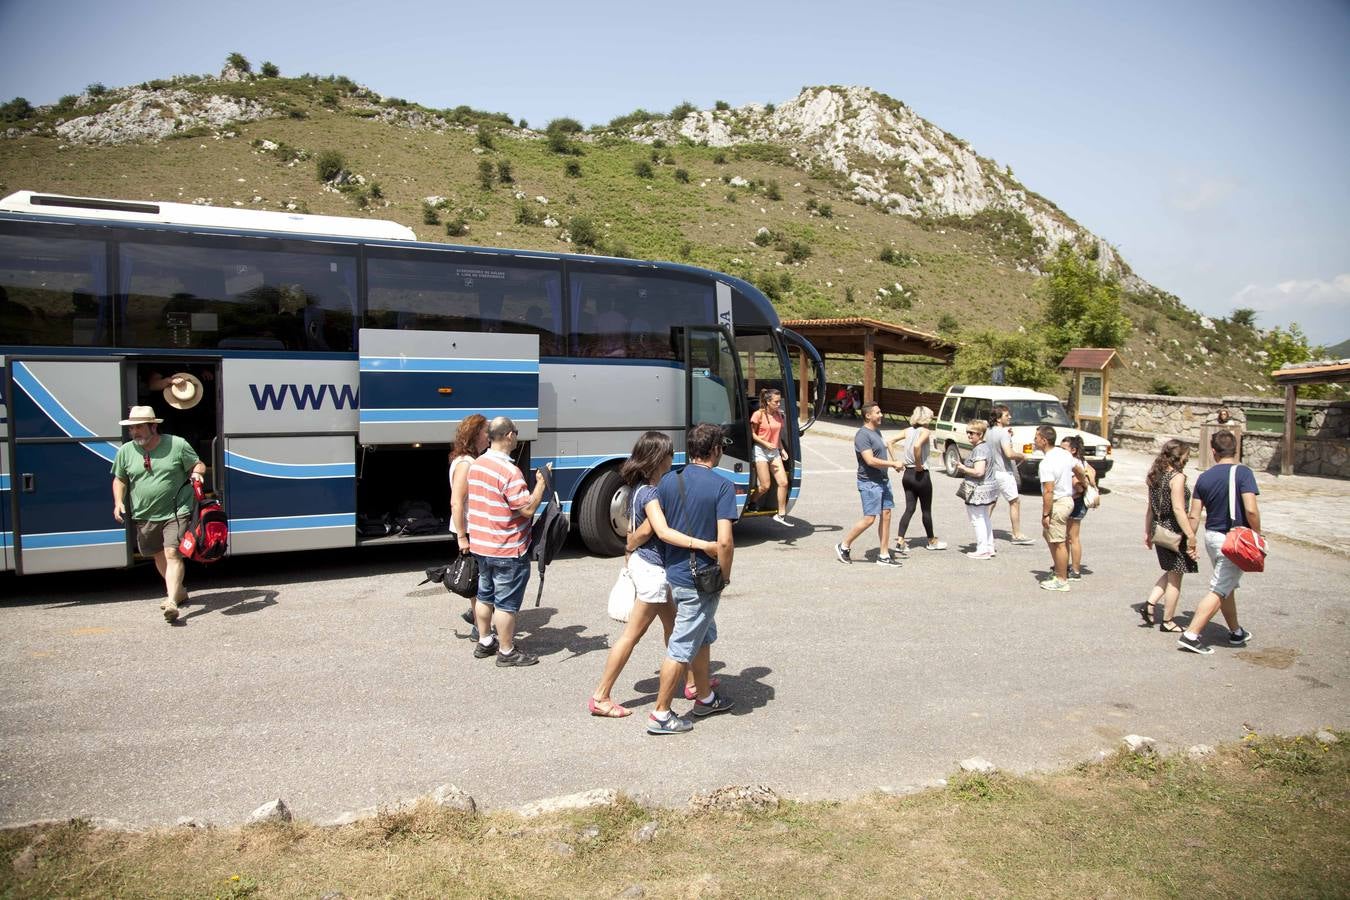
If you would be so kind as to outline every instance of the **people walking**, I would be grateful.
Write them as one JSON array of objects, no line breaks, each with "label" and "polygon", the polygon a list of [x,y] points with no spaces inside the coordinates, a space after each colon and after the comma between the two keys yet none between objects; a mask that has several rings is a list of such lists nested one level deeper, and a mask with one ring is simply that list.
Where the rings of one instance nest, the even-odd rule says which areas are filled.
[{"label": "people walking", "polygon": [[[630,491],[627,569],[635,589],[636,600],[623,632],[610,649],[602,676],[587,705],[591,715],[612,718],[629,716],[631,711],[613,702],[609,694],[636,646],[655,619],[660,619],[667,645],[670,640],[675,619],[675,608],[663,565],[662,540],[710,554],[716,554],[716,543],[689,537],[666,526],[657,497],[657,485],[673,464],[673,448],[671,438],[663,432],[649,431],[641,436],[621,470],[621,478]],[[686,678],[685,697],[696,700],[696,686]],[[655,525],[659,522],[661,526],[659,537]]]},{"label": "people walking", "polygon": [[[681,472],[668,472],[660,481],[656,497],[668,525],[690,541],[663,541],[662,555],[676,610],[675,622],[661,670],[657,703],[647,722],[647,732],[656,736],[689,732],[694,726],[690,719],[674,715],[670,707],[676,690],[684,683],[686,666],[692,670],[698,696],[689,714],[697,719],[727,712],[735,705],[732,699],[713,690],[709,669],[711,645],[718,639],[716,616],[722,590],[730,582],[734,549],[732,526],[737,513],[734,485],[713,470],[721,459],[723,430],[717,424],[699,423],[690,430],[685,443],[690,462]],[[715,558],[695,546],[698,540],[715,545]],[[717,583],[711,585],[704,582],[710,578]]]},{"label": "people walking", "polygon": [[778,389],[766,388],[760,391],[760,406],[750,418],[756,476],[755,486],[747,501],[747,505],[753,504],[769,490],[771,484],[776,486],[777,512],[773,519],[777,524],[790,525],[786,517],[790,481],[789,470],[790,458],[784,436],[785,421],[781,410],[782,396]]},{"label": "people walking", "polygon": [[975,548],[965,554],[968,558],[986,560],[995,557],[991,516],[992,509],[997,500],[999,488],[995,471],[990,461],[992,454],[998,451],[984,439],[989,425],[984,421],[976,419],[968,422],[966,435],[972,446],[970,454],[957,465],[956,473],[965,477],[961,489],[969,518],[975,535]]},{"label": "people walking", "polygon": [[546,484],[542,469],[536,472],[536,487],[530,492],[510,454],[518,445],[518,431],[510,418],[502,416],[492,419],[487,430],[491,446],[471,464],[468,473],[468,501],[467,520],[471,551],[478,560],[479,578],[475,618],[480,637],[473,648],[476,659],[494,656],[498,667],[534,666],[539,660],[515,646],[516,621],[529,577],[530,528],[533,514],[541,503]]},{"label": "people walking", "polygon": [[1068,580],[1081,580],[1082,564],[1081,526],[1088,513],[1086,498],[1089,486],[1095,488],[1095,473],[1085,461],[1083,454],[1083,442],[1079,435],[1068,435],[1061,441],[1060,446],[1074,456],[1079,464],[1074,481],[1073,504],[1066,527],[1066,542],[1068,546],[1069,557]]},{"label": "people walking", "polygon": [[1052,425],[1040,425],[1035,432],[1034,446],[1044,454],[1039,466],[1039,479],[1042,490],[1042,518],[1043,536],[1049,549],[1052,565],[1052,575],[1039,583],[1042,589],[1061,592],[1070,590],[1068,576],[1069,555],[1067,545],[1068,520],[1073,508],[1073,494],[1075,477],[1082,466],[1066,449],[1056,445],[1056,432]]},{"label": "people walking", "polygon": [[1035,542],[1022,532],[1020,521],[1020,478],[1018,469],[1025,456],[1020,449],[1014,446],[1011,439],[1011,412],[1007,404],[997,404],[992,407],[989,417],[990,426],[985,439],[991,447],[990,459],[999,488],[999,494],[1008,504],[1009,512],[1011,543],[1019,545],[1029,545]]},{"label": "people walking", "polygon": [[[1187,512],[1192,498],[1184,471],[1190,455],[1189,447],[1181,440],[1171,439],[1162,446],[1147,475],[1148,501],[1144,521],[1144,544],[1155,551],[1162,572],[1139,611],[1144,622],[1148,627],[1157,624],[1160,631],[1167,633],[1181,633],[1185,630],[1174,619],[1183,576],[1198,571],[1196,533]],[[1155,531],[1158,527],[1180,537],[1179,548],[1174,550],[1153,542]],[[1154,616],[1154,606],[1163,602],[1162,619]]]},{"label": "people walking", "polygon": [[[456,536],[459,554],[470,553],[470,540],[467,518],[468,472],[474,460],[484,452],[489,445],[487,420],[483,415],[475,413],[464,418],[458,427],[454,444],[451,451],[449,472],[451,513],[451,529]],[[474,612],[475,600],[470,599],[468,609],[462,616],[471,627],[471,639],[476,641],[479,637]]]},{"label": "people walking", "polygon": [[894,502],[889,480],[889,470],[903,468],[902,462],[888,459],[887,444],[879,427],[883,416],[880,406],[875,402],[866,402],[862,406],[863,424],[855,434],[854,447],[857,464],[857,487],[860,495],[863,515],[849,530],[842,541],[835,545],[835,553],[840,562],[852,563],[851,549],[853,542],[875,523],[878,529],[879,549],[877,564],[885,566],[899,566],[900,562],[894,559],[889,548],[890,521]]},{"label": "people walking", "polygon": [[128,498],[139,551],[143,555],[152,556],[157,570],[165,583],[166,595],[160,606],[164,619],[171,624],[177,621],[180,607],[187,602],[188,596],[184,584],[184,563],[178,548],[191,513],[192,493],[187,483],[201,484],[206,468],[188,441],[175,435],[161,435],[157,427],[162,421],[150,406],[133,406],[120,425],[128,427],[131,440],[119,447],[112,466],[113,517],[122,524],[128,513]]},{"label": "people walking", "polygon": [[1220,430],[1211,434],[1210,445],[1216,463],[1197,478],[1190,506],[1190,517],[1197,523],[1204,514],[1204,543],[1213,568],[1208,592],[1197,606],[1195,613],[1178,641],[1180,647],[1193,653],[1208,654],[1214,651],[1200,639],[1203,631],[1216,612],[1221,611],[1229,630],[1228,643],[1234,646],[1246,645],[1252,635],[1239,624],[1235,595],[1241,579],[1242,570],[1222,553],[1222,548],[1229,531],[1241,525],[1260,533],[1260,514],[1257,499],[1259,490],[1252,470],[1237,461],[1238,438],[1230,431]]},{"label": "people walking", "polygon": [[909,551],[906,539],[907,529],[917,506],[921,509],[921,519],[927,538],[925,548],[934,551],[946,549],[947,543],[935,538],[932,514],[932,485],[927,464],[931,449],[931,431],[929,427],[934,417],[933,411],[925,406],[918,406],[911,413],[908,428],[890,446],[901,443],[900,460],[902,468],[902,483],[906,504],[899,523],[894,553],[907,558]]}]

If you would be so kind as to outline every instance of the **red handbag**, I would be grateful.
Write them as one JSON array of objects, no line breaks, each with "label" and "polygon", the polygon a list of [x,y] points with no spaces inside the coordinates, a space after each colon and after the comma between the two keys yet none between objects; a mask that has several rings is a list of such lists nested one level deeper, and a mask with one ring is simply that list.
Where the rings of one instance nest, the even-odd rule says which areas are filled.
[{"label": "red handbag", "polygon": [[[1225,539],[1221,552],[1240,569],[1244,572],[1262,572],[1267,551],[1267,542],[1260,534],[1245,526],[1232,526]],[[1236,472],[1238,465],[1234,464],[1230,469],[1229,492],[1229,504],[1230,524],[1236,520]]]}]

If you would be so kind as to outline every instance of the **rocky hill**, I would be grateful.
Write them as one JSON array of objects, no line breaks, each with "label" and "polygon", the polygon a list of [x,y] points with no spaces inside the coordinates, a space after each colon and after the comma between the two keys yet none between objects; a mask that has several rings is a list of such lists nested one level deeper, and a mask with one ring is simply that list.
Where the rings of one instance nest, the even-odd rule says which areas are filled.
[{"label": "rocky hill", "polygon": [[[424,240],[679,260],[730,272],[759,284],[786,316],[866,315],[959,337],[972,328],[1035,329],[1039,320],[1038,275],[1057,245],[1065,241],[1121,282],[1132,327],[1118,388],[1218,394],[1257,394],[1267,385],[1252,329],[1203,317],[1135,276],[1114,248],[968,145],[891,98],[864,87],[810,87],[782,104],[634,113],[588,130],[565,118],[545,132],[468,106],[439,110],[375,93],[344,77],[262,78],[228,67],[219,77],[185,76],[123,88],[90,90],[11,117],[0,144],[0,188],[167,200],[395,219],[416,229]],[[941,368],[898,364],[885,378],[892,385],[935,386],[947,379]],[[831,377],[849,378],[855,368],[844,362]]]}]

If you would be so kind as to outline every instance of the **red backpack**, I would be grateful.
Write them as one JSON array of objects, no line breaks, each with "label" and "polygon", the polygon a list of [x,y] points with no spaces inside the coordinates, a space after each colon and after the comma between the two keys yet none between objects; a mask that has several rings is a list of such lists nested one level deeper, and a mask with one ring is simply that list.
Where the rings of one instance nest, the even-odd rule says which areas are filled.
[{"label": "red backpack", "polygon": [[224,510],[219,500],[214,498],[203,498],[201,482],[193,482],[194,495],[191,519],[179,545],[179,552],[183,557],[202,563],[210,563],[220,559],[226,554],[228,543],[228,521]]}]

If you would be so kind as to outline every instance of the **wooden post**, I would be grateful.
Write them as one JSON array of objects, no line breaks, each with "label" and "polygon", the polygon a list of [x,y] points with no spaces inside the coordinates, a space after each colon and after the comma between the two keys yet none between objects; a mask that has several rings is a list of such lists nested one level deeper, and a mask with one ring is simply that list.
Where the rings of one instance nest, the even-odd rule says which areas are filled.
[{"label": "wooden post", "polygon": [[1292,475],[1295,461],[1295,419],[1297,386],[1291,383],[1286,385],[1285,395],[1284,435],[1280,471],[1280,475]]},{"label": "wooden post", "polygon": [[863,389],[863,400],[865,404],[875,401],[875,360],[874,337],[873,331],[869,328],[865,333],[864,342],[863,376],[864,380]]},{"label": "wooden post", "polygon": [[799,370],[798,384],[799,388],[799,401],[798,405],[799,421],[804,422],[809,418],[809,402],[808,359],[804,349],[798,348]]},{"label": "wooden post", "polygon": [[1104,439],[1109,441],[1109,409],[1110,387],[1110,374],[1111,366],[1108,364],[1103,372],[1103,383],[1101,405],[1101,435]]},{"label": "wooden post", "polygon": [[884,351],[879,351],[875,353],[874,362],[874,383],[876,395],[876,400],[879,404],[882,396],[884,387]]}]

